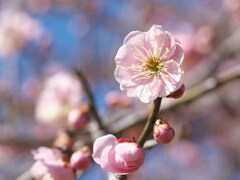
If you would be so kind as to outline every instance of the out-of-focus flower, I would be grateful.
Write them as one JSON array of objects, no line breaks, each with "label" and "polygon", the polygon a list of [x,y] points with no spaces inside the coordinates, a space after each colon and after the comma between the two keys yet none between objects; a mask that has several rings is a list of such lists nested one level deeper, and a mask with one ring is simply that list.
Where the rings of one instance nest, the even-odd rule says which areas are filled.
[{"label": "out-of-focus flower", "polygon": [[172,36],[169,32],[165,31],[162,27],[154,24],[148,32],[134,31],[128,34],[124,41],[123,46],[121,46],[115,58],[116,62],[115,78],[120,84],[121,89],[127,96],[132,97],[136,97],[140,99],[143,103],[148,103],[152,101],[158,97],[164,97],[175,91],[180,88],[183,82],[183,75],[184,73],[180,66],[184,58],[183,49],[179,41]]},{"label": "out-of-focus flower", "polygon": [[144,162],[144,153],[143,149],[136,144],[137,143],[130,141],[132,140],[121,139],[118,141],[115,136],[111,135],[106,135],[99,138],[94,142],[93,149],[93,154],[92,156],[95,162],[99,164],[105,171],[121,174],[125,174],[130,173],[137,170]]},{"label": "out-of-focus flower", "polygon": [[185,91],[185,86],[183,83],[182,85],[179,89],[167,96],[168,97],[176,99],[182,97]]},{"label": "out-of-focus flower", "polygon": [[105,98],[106,103],[111,107],[120,107],[127,108],[133,106],[133,101],[131,99],[124,95],[116,91],[112,91],[108,92]]},{"label": "out-of-focus flower", "polygon": [[43,30],[37,21],[33,19],[29,16],[23,12],[18,11],[14,10],[6,10],[1,12],[0,25],[0,56],[5,57],[13,56],[17,54],[24,46],[27,43],[31,40],[39,38],[43,33]]},{"label": "out-of-focus flower", "polygon": [[68,115],[68,122],[71,128],[75,129],[76,130],[80,130],[84,128],[85,128],[89,121],[89,106],[85,104],[83,104],[78,107],[71,110]]},{"label": "out-of-focus flower", "polygon": [[56,138],[56,139],[53,144],[54,146],[55,147],[60,148],[64,148],[71,149],[72,146],[74,142],[73,138],[65,131],[63,130],[59,130],[61,131],[58,131]]},{"label": "out-of-focus flower", "polygon": [[43,90],[40,95],[37,102],[36,107],[35,115],[37,120],[40,122],[47,123],[53,123],[57,121],[61,123],[61,122],[66,123],[67,116],[69,112],[72,108],[77,107],[80,103],[81,98],[82,96],[81,91],[81,87],[80,83],[77,79],[76,77],[69,73],[65,72],[58,72],[47,79],[44,84]]},{"label": "out-of-focus flower", "polygon": [[166,144],[170,142],[171,142],[175,135],[175,133],[172,127],[165,121],[161,119],[160,119],[158,120],[157,120],[154,126],[154,130],[153,135],[155,140],[160,144]]},{"label": "out-of-focus flower", "polygon": [[57,149],[53,149],[45,147],[39,147],[37,150],[33,151],[33,155],[35,160],[36,160],[35,164],[33,165],[31,169],[31,173],[36,180],[48,179],[53,180],[75,180],[75,175],[73,171],[63,160],[63,156],[61,152]]},{"label": "out-of-focus flower", "polygon": [[234,17],[238,19],[240,19],[240,4],[239,0],[224,0],[223,3],[223,7]]},{"label": "out-of-focus flower", "polygon": [[70,164],[72,168],[82,170],[86,170],[91,166],[92,162],[91,153],[89,147],[85,146],[84,147],[77,151],[73,153],[70,159]]}]

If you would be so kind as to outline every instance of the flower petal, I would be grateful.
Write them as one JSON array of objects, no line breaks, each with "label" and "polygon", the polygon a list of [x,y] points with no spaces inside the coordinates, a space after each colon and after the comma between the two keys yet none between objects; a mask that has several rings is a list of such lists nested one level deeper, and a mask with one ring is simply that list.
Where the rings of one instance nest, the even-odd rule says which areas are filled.
[{"label": "flower petal", "polygon": [[[99,164],[101,164],[102,158],[103,155],[104,157],[106,152],[105,148],[106,149],[108,146],[108,149],[114,146],[117,142],[117,138],[114,136],[110,134],[108,135],[107,135],[97,138],[94,143],[93,148],[93,152],[92,156],[95,162]],[[104,153],[104,149],[105,151]]]},{"label": "flower petal", "polygon": [[166,96],[180,88],[181,84],[182,86],[184,76],[183,75],[184,72],[183,71],[179,66],[179,64],[173,61],[171,63],[167,63],[165,66],[165,67],[167,70],[167,72],[161,72],[161,76],[160,77],[162,80],[164,85],[163,86],[165,89],[165,91],[161,91],[159,95],[159,96],[163,97]]}]

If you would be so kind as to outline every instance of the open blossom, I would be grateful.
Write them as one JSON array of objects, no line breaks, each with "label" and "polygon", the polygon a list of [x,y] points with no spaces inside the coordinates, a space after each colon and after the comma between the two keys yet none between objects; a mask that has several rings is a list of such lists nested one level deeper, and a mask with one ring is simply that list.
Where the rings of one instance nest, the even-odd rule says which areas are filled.
[{"label": "open blossom", "polygon": [[123,45],[119,49],[115,59],[116,63],[115,78],[120,83],[120,87],[123,92],[130,97],[136,97],[144,103],[148,103],[158,97],[164,97],[179,89],[183,82],[183,71],[180,66],[184,58],[183,49],[179,41],[172,36],[169,32],[165,31],[162,27],[154,24],[148,32],[134,31],[128,34],[124,41]]},{"label": "open blossom", "polygon": [[5,10],[1,12],[0,17],[0,40],[1,38],[0,45],[0,56],[5,57],[11,56],[12,55],[16,55],[29,41],[38,39],[42,36],[44,32],[39,23],[24,12],[13,10]]},{"label": "open blossom", "polygon": [[93,149],[93,154],[92,156],[95,162],[99,164],[105,171],[121,174],[126,174],[137,170],[144,162],[144,150],[135,143],[130,140],[127,140],[123,139],[117,140],[115,136],[111,135],[106,135],[99,138],[94,142]]},{"label": "open blossom", "polygon": [[82,97],[81,88],[80,82],[77,79],[77,78],[70,73],[63,71],[52,75],[44,82],[44,86],[42,92],[41,92],[36,105],[36,109],[35,113],[36,119],[40,122],[46,123],[49,124],[57,122],[55,121],[62,123],[66,123],[66,119],[70,110],[75,107],[79,105]]},{"label": "open blossom", "polygon": [[36,161],[35,163],[30,170],[33,177],[37,180],[49,179],[50,180],[75,180],[75,175],[73,171],[63,160],[63,156],[61,152],[57,149],[53,149],[45,147],[40,147],[35,151],[33,151],[33,156]]}]

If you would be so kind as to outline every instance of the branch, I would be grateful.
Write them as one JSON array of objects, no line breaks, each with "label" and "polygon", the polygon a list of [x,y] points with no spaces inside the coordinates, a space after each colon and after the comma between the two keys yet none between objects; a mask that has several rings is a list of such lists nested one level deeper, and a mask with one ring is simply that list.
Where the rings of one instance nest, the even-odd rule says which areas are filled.
[{"label": "branch", "polygon": [[[183,97],[176,101],[176,100],[173,101],[169,100],[169,103],[164,105],[161,109],[160,113],[175,109],[184,104],[186,104],[198,99],[207,94],[219,88],[227,83],[240,78],[240,66],[238,66],[233,69],[230,70],[230,72],[226,72],[224,77],[216,78],[213,77],[209,78],[198,85],[192,88],[186,92],[185,93]],[[149,113],[149,109],[145,107],[141,108],[140,108],[136,111],[135,112],[125,116],[125,117],[111,124],[109,124],[109,127],[112,132],[119,133],[129,127],[134,125],[139,122],[145,121],[146,120]]]},{"label": "branch", "polygon": [[155,99],[154,102],[151,114],[149,115],[148,120],[139,138],[137,143],[138,143],[142,148],[148,136],[152,130],[156,120],[159,110],[161,104],[162,98],[159,97]]},{"label": "branch", "polygon": [[79,81],[80,80],[87,95],[90,102],[90,108],[93,114],[93,115],[95,118],[100,130],[102,130],[107,133],[108,132],[107,128],[101,123],[103,122],[102,119],[99,114],[96,107],[94,98],[93,94],[90,89],[89,84],[86,78],[82,72],[78,70],[75,70],[76,75],[79,77]]}]

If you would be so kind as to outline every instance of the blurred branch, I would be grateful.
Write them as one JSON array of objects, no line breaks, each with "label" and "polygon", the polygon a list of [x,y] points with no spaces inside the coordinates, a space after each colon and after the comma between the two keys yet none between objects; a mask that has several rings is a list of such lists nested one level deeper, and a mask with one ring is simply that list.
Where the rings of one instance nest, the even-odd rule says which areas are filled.
[{"label": "blurred branch", "polygon": [[25,172],[19,176],[16,180],[34,180],[30,172],[31,171],[27,171]]},{"label": "blurred branch", "polygon": [[[207,94],[219,88],[229,82],[240,78],[240,67],[235,67],[234,69],[237,70],[233,72],[233,69],[231,69],[230,72],[226,72],[224,73],[224,77],[216,78],[213,77],[209,78],[198,85],[197,85],[186,92],[185,93],[183,97],[176,101],[176,100],[172,101],[172,103],[166,104],[161,109],[160,113],[175,109],[184,104],[186,104],[198,99]],[[109,126],[112,132],[118,133],[131,126],[139,122],[146,120],[149,113],[149,109],[144,108],[140,108],[140,109],[111,124]]]},{"label": "blurred branch", "polygon": [[90,102],[89,101],[90,105],[90,108],[93,114],[93,115],[95,118],[98,125],[98,129],[102,131],[104,131],[104,133],[107,133],[108,132],[107,128],[103,125],[103,121],[99,114],[96,106],[95,103],[94,97],[92,91],[90,89],[89,84],[86,78],[82,72],[76,69],[75,68],[75,72],[82,84],[85,91]]},{"label": "blurred branch", "polygon": [[[227,60],[233,56],[234,54],[239,52],[240,50],[240,27],[239,27],[222,41],[215,49],[211,54],[209,58],[201,63],[199,66],[194,69],[194,71],[196,75],[194,83],[195,85],[198,84],[209,77],[213,77],[216,72],[221,64],[226,60]],[[205,73],[201,73],[203,72],[202,70],[203,68]],[[197,80],[196,78],[197,76]]]}]

